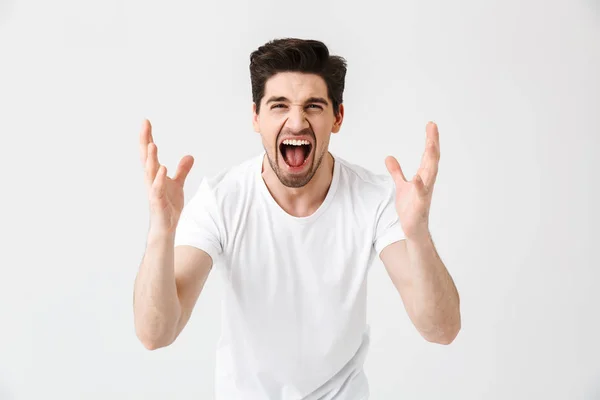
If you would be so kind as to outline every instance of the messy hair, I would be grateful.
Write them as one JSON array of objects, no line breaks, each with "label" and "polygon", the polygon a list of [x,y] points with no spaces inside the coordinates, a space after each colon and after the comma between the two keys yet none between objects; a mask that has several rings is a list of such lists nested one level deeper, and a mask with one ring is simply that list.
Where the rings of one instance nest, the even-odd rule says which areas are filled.
[{"label": "messy hair", "polygon": [[322,41],[292,38],[274,39],[261,46],[250,54],[250,70],[253,101],[256,105],[256,113],[260,113],[260,103],[263,97],[267,80],[279,72],[296,72],[317,74],[324,79],[327,87],[328,95],[332,102],[334,115],[338,115],[340,105],[343,101],[343,95],[347,65],[346,60],[339,56],[330,55],[329,50]]}]

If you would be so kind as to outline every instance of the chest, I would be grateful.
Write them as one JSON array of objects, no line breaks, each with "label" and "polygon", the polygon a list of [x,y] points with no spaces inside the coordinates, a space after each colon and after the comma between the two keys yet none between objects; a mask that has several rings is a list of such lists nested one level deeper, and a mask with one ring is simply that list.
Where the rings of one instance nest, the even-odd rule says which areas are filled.
[{"label": "chest", "polygon": [[335,297],[356,290],[362,285],[374,254],[372,242],[373,231],[368,220],[352,218],[340,213],[332,213],[320,216],[317,221],[282,221],[278,216],[267,213],[249,213],[237,226],[229,228],[232,233],[225,249],[227,274],[230,280],[240,292],[260,290],[265,294],[295,293],[301,296],[313,293],[328,293]]}]

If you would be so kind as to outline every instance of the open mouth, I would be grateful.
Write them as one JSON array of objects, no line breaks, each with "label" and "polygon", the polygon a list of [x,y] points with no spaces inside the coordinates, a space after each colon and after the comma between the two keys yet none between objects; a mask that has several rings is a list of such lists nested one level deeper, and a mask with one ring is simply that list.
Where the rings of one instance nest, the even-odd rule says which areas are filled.
[{"label": "open mouth", "polygon": [[288,166],[292,168],[299,168],[305,165],[312,151],[312,145],[308,140],[303,140],[285,139],[280,145],[280,151],[283,159]]}]

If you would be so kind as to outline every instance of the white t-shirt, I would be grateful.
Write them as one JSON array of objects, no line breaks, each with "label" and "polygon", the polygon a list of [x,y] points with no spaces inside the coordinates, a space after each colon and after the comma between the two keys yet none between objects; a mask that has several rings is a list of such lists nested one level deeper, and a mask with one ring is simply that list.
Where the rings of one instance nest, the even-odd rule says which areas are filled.
[{"label": "white t-shirt", "polygon": [[224,280],[221,335],[216,354],[215,399],[342,400],[363,400],[369,397],[369,387],[363,366],[369,345],[369,327],[366,322],[366,279],[370,264],[385,246],[404,238],[395,208],[395,185],[388,174],[376,174],[335,156],[332,182],[325,199],[317,211],[307,217],[294,217],[283,210],[272,197],[261,175],[264,153],[203,181],[191,200],[184,207],[175,236],[175,245],[190,245],[206,251],[213,259],[214,270],[219,272]]}]

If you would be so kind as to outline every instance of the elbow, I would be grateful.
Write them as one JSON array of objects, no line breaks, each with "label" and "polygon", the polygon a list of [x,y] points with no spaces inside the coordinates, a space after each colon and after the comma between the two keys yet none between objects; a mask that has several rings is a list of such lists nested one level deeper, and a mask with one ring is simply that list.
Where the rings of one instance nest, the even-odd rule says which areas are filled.
[{"label": "elbow", "polygon": [[449,345],[453,343],[457,337],[461,329],[461,324],[459,318],[458,322],[448,329],[445,334],[441,336],[437,343],[443,345]]},{"label": "elbow", "polygon": [[458,335],[460,328],[458,328],[453,330],[444,332],[436,335],[422,335],[424,339],[431,343],[443,345],[448,345],[452,344]]},{"label": "elbow", "polygon": [[458,335],[459,330],[454,331],[454,332],[442,335],[432,340],[429,341],[436,344],[444,345],[448,345],[452,344]]},{"label": "elbow", "polygon": [[146,349],[152,351],[160,349],[169,346],[173,341],[168,341],[158,338],[154,338],[137,333],[138,339],[144,347]]},{"label": "elbow", "polygon": [[153,315],[149,315],[137,312],[134,316],[134,327],[136,336],[140,343],[148,350],[155,350],[167,347],[173,343],[177,336],[177,325],[175,321],[158,318]]},{"label": "elbow", "polygon": [[148,350],[152,351],[166,347],[174,342],[173,335],[167,335],[164,331],[163,333],[157,332],[152,332],[152,330],[146,329],[142,326],[136,326],[136,335],[141,344]]},{"label": "elbow", "polygon": [[421,332],[422,335],[427,342],[443,345],[449,345],[453,343],[457,337],[461,329],[461,321],[459,317],[455,323],[452,323],[442,327],[441,326],[434,330],[426,333],[425,332]]},{"label": "elbow", "polygon": [[144,347],[146,349],[151,351],[159,349],[165,347],[165,345],[158,341],[138,337],[139,340]]}]

